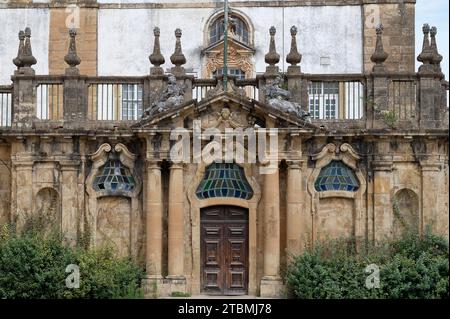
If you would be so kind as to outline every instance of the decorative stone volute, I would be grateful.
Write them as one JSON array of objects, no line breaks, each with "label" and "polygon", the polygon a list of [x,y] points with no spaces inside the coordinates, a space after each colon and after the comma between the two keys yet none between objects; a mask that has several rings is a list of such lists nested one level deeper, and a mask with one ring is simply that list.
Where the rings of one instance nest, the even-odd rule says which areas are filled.
[{"label": "decorative stone volute", "polygon": [[76,36],[77,34],[76,29],[70,29],[69,31],[70,39],[68,51],[69,52],[65,55],[64,60],[69,66],[70,67],[66,69],[66,75],[67,73],[74,74],[79,74],[79,70],[77,68],[77,64],[78,66],[81,62],[81,58],[77,55],[76,44]]},{"label": "decorative stone volute", "polygon": [[26,68],[31,68],[31,66],[37,63],[37,62],[36,58],[32,55],[31,40],[30,42],[31,34],[31,30],[28,26],[25,30],[25,41],[24,46],[23,53],[20,59],[23,65],[22,66]]},{"label": "decorative stone volute", "polygon": [[23,66],[22,58],[24,51],[24,46],[25,34],[23,30],[21,30],[18,35],[19,41],[19,46],[18,50],[17,57],[13,59],[13,63],[17,66],[18,69]]},{"label": "decorative stone volute", "polygon": [[160,31],[159,27],[155,27],[153,31],[154,35],[154,43],[153,52],[149,57],[149,59],[152,65],[154,65],[155,66],[151,68],[151,74],[163,74],[163,70],[160,66],[165,63],[165,61],[164,57],[161,53],[160,42]]},{"label": "decorative stone volute", "polygon": [[371,57],[371,61],[375,63],[375,65],[373,68],[373,72],[384,72],[385,70],[384,62],[388,59],[388,55],[384,50],[382,39],[383,28],[384,29],[382,24],[381,24],[377,26],[376,31],[377,37],[376,42],[376,46],[374,54]]},{"label": "decorative stone volute", "polygon": [[430,48],[431,54],[431,62],[434,68],[434,71],[440,73],[442,72],[441,67],[440,65],[443,59],[443,56],[439,54],[437,46],[436,36],[437,34],[437,29],[434,25],[430,30],[431,42]]},{"label": "decorative stone volute", "polygon": [[181,29],[177,28],[175,31],[176,40],[175,51],[171,56],[170,58],[171,62],[176,66],[172,69],[172,73],[175,75],[181,75],[185,73],[183,68],[182,65],[186,64],[186,59],[182,51],[181,40],[182,33]]},{"label": "decorative stone volute", "polygon": [[273,68],[280,60],[280,56],[276,51],[275,37],[276,31],[276,27],[272,26],[269,31],[270,35],[270,42],[269,51],[265,56],[265,62],[271,66]]},{"label": "decorative stone volute", "polygon": [[287,63],[291,64],[293,66],[298,66],[296,65],[301,63],[302,56],[298,51],[296,37],[298,31],[296,26],[292,26],[290,30],[291,36],[291,49],[289,53],[286,58]]},{"label": "decorative stone volute", "polygon": [[423,64],[419,69],[419,72],[427,72],[431,71],[431,65],[433,57],[430,45],[430,41],[429,37],[430,31],[430,27],[428,24],[424,24],[422,28],[422,29],[424,35],[423,42],[422,51],[417,58],[417,60]]}]

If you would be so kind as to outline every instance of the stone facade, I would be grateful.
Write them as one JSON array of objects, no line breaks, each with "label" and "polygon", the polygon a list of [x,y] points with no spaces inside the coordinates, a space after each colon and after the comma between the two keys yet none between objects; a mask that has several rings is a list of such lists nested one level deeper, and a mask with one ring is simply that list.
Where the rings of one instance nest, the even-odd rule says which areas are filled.
[{"label": "stone facade", "polygon": [[[302,48],[297,46],[297,34],[294,27],[289,35],[288,72],[279,80],[280,56],[275,28],[271,28],[265,48],[270,48],[264,59],[268,65],[264,73],[238,80],[234,76],[210,78],[197,78],[186,73],[185,66],[191,57],[183,50],[186,39],[180,30],[163,36],[175,50],[169,59],[173,66],[169,77],[160,66],[170,57],[159,47],[160,30],[155,29],[153,51],[147,53],[153,65],[145,77],[95,76],[94,60],[89,57],[90,48],[79,44],[84,35],[91,34],[91,16],[87,14],[78,39],[73,29],[64,41],[60,35],[51,38],[50,43],[55,48],[50,67],[52,75],[36,75],[28,29],[20,40],[12,86],[0,86],[0,101],[11,98],[13,106],[9,122],[1,118],[0,133],[0,223],[14,222],[21,228],[29,215],[44,213],[72,244],[83,241],[91,248],[111,244],[120,256],[130,256],[146,268],[145,286],[148,297],[169,295],[174,292],[202,293],[214,275],[204,272],[204,265],[218,256],[205,239],[202,216],[206,209],[217,207],[238,207],[246,212],[246,236],[242,235],[234,224],[229,230],[240,236],[229,253],[234,262],[245,260],[243,293],[268,297],[283,297],[284,287],[281,272],[291,256],[325,238],[354,237],[363,242],[395,237],[410,228],[421,234],[428,228],[448,238],[448,110],[445,99],[448,87],[439,67],[440,60],[435,41],[435,33],[424,27],[424,49],[419,59],[424,63],[418,74],[411,71],[414,55],[408,39],[396,46],[398,23],[405,26],[401,33],[412,29],[413,1],[403,4],[381,4],[387,25],[364,31],[371,50],[365,74],[307,74],[302,72]],[[222,190],[199,192],[200,186],[209,187],[214,183],[205,180],[210,165],[191,149],[186,162],[176,161],[172,154],[180,154],[178,139],[170,137],[174,132],[185,138],[181,141],[211,150],[211,136],[195,137],[196,129],[216,131],[221,155],[228,148],[241,149],[248,159],[257,152],[247,141],[232,143],[227,139],[227,129],[251,129],[279,145],[276,158],[267,148],[252,162],[236,163],[241,175],[238,183],[226,183],[233,193]],[[316,111],[311,102],[323,83],[337,83],[325,89],[346,109],[360,105],[361,117],[348,111],[344,116],[332,116],[326,102],[322,107],[325,115],[308,119],[306,113]],[[47,85],[55,85],[62,95],[61,102],[42,97]],[[366,1],[318,1],[319,5],[330,4],[366,6]],[[359,103],[343,91],[362,85]],[[56,117],[44,110],[55,106],[63,116]],[[59,26],[56,11],[51,13],[50,25]],[[406,21],[396,15],[399,7],[405,8]],[[244,182],[251,196],[241,196]],[[245,241],[244,250],[237,252],[239,240]],[[296,112],[283,112],[282,108],[301,108]],[[237,7],[257,4],[235,1]],[[182,1],[166,5],[186,7]],[[68,52],[55,49],[63,43]],[[392,67],[400,61],[407,61],[397,69]],[[231,277],[231,285],[237,285],[238,279]],[[289,0],[289,7],[300,3]],[[62,65],[64,57],[68,67]]]}]

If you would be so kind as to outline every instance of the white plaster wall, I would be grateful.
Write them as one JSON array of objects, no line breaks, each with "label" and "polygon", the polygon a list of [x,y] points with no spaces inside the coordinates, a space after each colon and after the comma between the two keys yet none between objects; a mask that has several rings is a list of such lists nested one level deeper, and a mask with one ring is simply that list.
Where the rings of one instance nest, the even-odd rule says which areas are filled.
[{"label": "white plaster wall", "polygon": [[[303,7],[280,8],[247,7],[239,9],[251,19],[255,30],[255,45],[256,49],[255,60],[257,74],[265,71],[264,55],[268,52],[269,38],[268,30],[273,24],[277,29],[277,50],[282,56],[279,66],[286,71],[288,65],[284,61],[290,49],[290,27],[295,24],[299,30],[298,38],[300,51],[303,55],[302,68],[305,73],[362,73],[362,35],[361,8],[357,6],[301,6]],[[153,28],[158,25],[161,29],[161,40],[162,52],[166,60],[164,68],[171,68],[170,56],[173,52],[175,43],[174,30],[179,27],[183,30],[182,45],[187,61],[186,67],[199,75],[201,71],[201,51],[203,47],[203,33],[206,21],[217,10],[204,8],[185,9],[99,9],[98,65],[99,75],[141,75],[148,74],[150,66],[148,58],[153,46]],[[329,58],[329,65],[321,65],[321,57]]]},{"label": "white plaster wall", "polygon": [[0,9],[0,25],[3,29],[0,33],[0,85],[11,84],[11,76],[16,68],[12,61],[16,57],[19,43],[18,32],[25,29],[27,27],[31,27],[31,42],[33,55],[37,60],[37,64],[33,66],[37,74],[48,74],[48,54],[49,32],[49,9],[35,9]]}]

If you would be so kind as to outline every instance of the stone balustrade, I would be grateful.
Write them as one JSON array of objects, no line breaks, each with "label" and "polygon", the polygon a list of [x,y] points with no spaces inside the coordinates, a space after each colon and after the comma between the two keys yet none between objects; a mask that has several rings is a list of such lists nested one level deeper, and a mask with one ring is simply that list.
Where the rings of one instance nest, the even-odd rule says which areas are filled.
[{"label": "stone balustrade", "polygon": [[[348,130],[363,133],[369,130],[412,130],[446,128],[448,115],[447,98],[448,85],[440,68],[441,59],[436,46],[436,30],[424,25],[424,48],[418,59],[423,64],[417,73],[392,73],[387,70],[383,63],[390,57],[384,52],[382,40],[383,27],[377,27],[377,44],[372,59],[374,66],[372,73],[360,74],[303,74],[300,67],[302,55],[298,52],[296,41],[297,31],[295,27],[291,28],[292,42],[287,61],[290,65],[286,73],[279,73],[279,55],[276,51],[276,28],[270,28],[270,51],[265,57],[268,66],[265,73],[249,79],[236,79],[233,75],[228,77],[235,94],[238,90],[249,101],[270,104],[266,95],[267,87],[276,83],[275,88],[289,92],[289,102],[309,114],[311,121],[326,132]],[[96,128],[111,129],[118,126],[126,129],[127,123],[139,121],[153,105],[157,104],[169,86],[170,74],[177,80],[171,86],[184,88],[180,102],[198,103],[215,92],[222,81],[222,76],[212,79],[203,79],[188,75],[182,65],[186,62],[181,43],[182,30],[175,31],[176,42],[175,50],[170,59],[174,66],[169,75],[159,66],[165,62],[159,47],[159,28],[154,28],[154,49],[148,60],[153,64],[148,75],[132,77],[114,76],[86,76],[79,73],[77,66],[82,62],[76,53],[76,32],[70,29],[70,44],[65,60],[69,66],[63,75],[36,75],[32,67],[36,62],[32,54],[29,29],[19,33],[19,50],[14,62],[18,68],[12,77],[13,85],[0,87],[0,126],[2,130],[19,128],[23,129],[49,126],[61,128],[86,129],[92,130]]]}]

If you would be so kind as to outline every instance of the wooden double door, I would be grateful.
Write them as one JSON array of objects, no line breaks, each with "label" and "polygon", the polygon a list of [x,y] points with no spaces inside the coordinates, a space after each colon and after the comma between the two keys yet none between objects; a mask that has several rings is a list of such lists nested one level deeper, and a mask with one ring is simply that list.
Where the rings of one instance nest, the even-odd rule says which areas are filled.
[{"label": "wooden double door", "polygon": [[207,294],[224,295],[242,295],[247,294],[248,288],[248,210],[239,207],[229,206],[215,206],[202,209],[201,214],[201,276],[202,292]]}]

